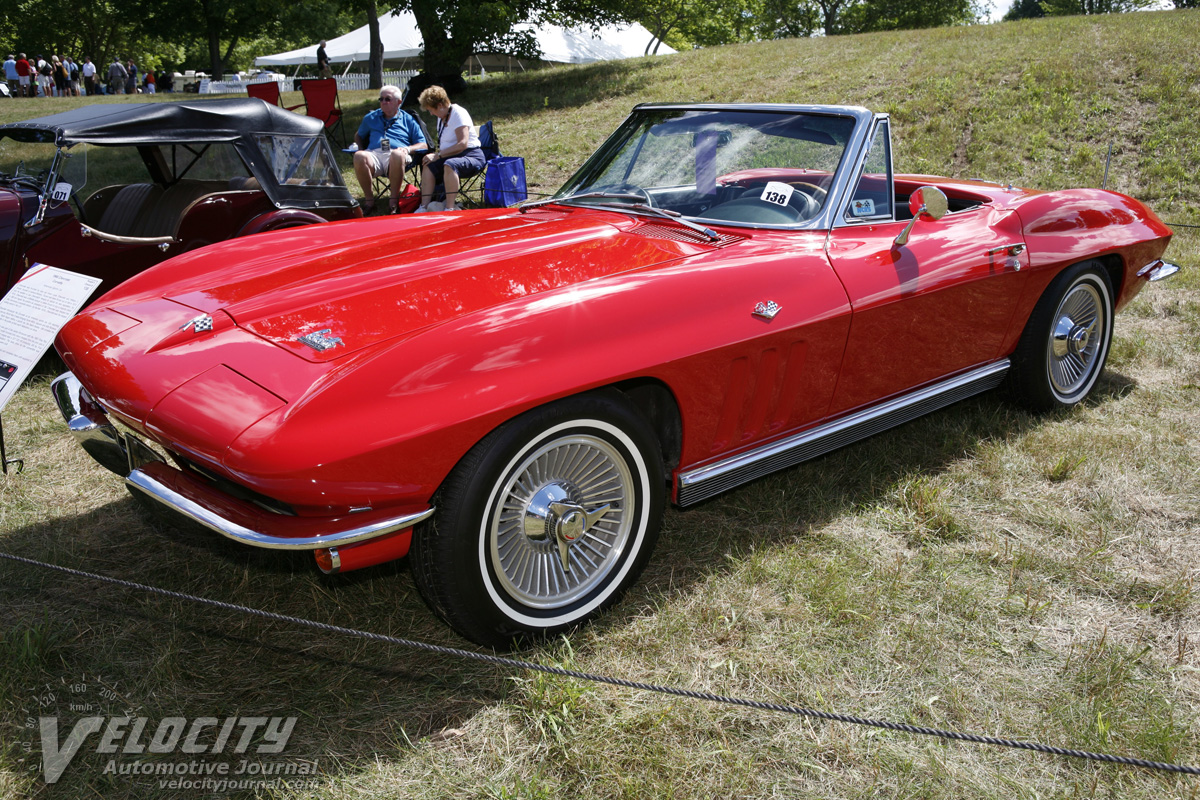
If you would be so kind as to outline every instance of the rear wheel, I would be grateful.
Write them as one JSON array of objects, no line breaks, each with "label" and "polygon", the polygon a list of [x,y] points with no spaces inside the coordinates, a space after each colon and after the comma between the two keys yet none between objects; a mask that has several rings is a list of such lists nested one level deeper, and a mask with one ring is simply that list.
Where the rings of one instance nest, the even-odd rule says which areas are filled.
[{"label": "rear wheel", "polygon": [[571,398],[528,412],[497,429],[468,453],[438,492],[438,514],[414,533],[411,556],[414,580],[430,607],[462,635],[482,645],[505,647],[521,635],[542,636],[581,622],[614,602],[641,571],[656,542],[666,492],[658,445],[647,423],[624,397],[615,392]]},{"label": "rear wheel", "polygon": [[1070,407],[1082,401],[1094,386],[1105,364],[1112,337],[1113,310],[1112,291],[1106,271],[1097,262],[1085,262],[1069,268],[1055,278],[1037,303],[1013,355],[1008,384],[1009,392],[1018,403],[1039,411]]}]

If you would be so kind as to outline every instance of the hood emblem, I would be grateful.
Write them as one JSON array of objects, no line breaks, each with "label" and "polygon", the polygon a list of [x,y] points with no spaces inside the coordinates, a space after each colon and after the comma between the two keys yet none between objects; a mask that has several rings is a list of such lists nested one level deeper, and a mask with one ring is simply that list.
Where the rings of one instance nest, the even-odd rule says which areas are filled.
[{"label": "hood emblem", "polygon": [[340,338],[328,336],[332,330],[329,328],[313,332],[297,337],[298,341],[320,352],[330,349],[343,343]]},{"label": "hood emblem", "polygon": [[752,313],[753,315],[769,321],[773,319],[781,309],[781,306],[774,301],[758,302]]},{"label": "hood emblem", "polygon": [[205,332],[213,329],[213,318],[207,314],[203,314],[190,320],[179,329],[184,330],[192,328],[195,333]]}]

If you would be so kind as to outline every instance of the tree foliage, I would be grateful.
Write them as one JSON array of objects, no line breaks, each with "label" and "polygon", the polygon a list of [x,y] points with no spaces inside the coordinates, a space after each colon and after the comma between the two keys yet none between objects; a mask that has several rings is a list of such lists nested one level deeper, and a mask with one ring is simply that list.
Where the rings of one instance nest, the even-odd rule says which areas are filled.
[{"label": "tree foliage", "polygon": [[0,27],[0,44],[6,51],[27,53],[31,58],[38,54],[48,57],[53,54],[70,55],[80,61],[88,55],[99,65],[121,56],[132,57],[140,55],[153,38],[137,18],[131,19],[113,0],[98,0],[80,5],[68,15],[61,14],[61,5],[50,0],[19,0],[11,4]]},{"label": "tree foliage", "polygon": [[165,4],[158,0],[133,0],[136,12],[145,22],[146,29],[157,31],[170,40],[190,43],[188,50],[194,60],[198,51],[204,54],[203,66],[214,75],[221,75],[231,67],[248,67],[248,63],[234,60],[241,44],[254,40],[278,42],[289,44],[307,44],[328,36],[328,27],[341,25],[344,8],[336,2],[293,3],[288,0],[179,0]]},{"label": "tree foliage", "polygon": [[1019,19],[1039,18],[1047,15],[1042,6],[1042,0],[1016,0],[1003,17],[1003,21],[1011,21]]},{"label": "tree foliage", "polygon": [[1043,10],[1047,16],[1089,15],[1130,12],[1151,7],[1155,4],[1155,0],[1044,0],[1041,4]]},{"label": "tree foliage", "polygon": [[514,27],[522,23],[540,24],[544,20],[566,25],[597,26],[611,22],[630,19],[620,0],[403,0],[393,10],[411,10],[424,40],[424,69],[429,74],[457,74],[470,55],[477,52],[502,52],[526,58],[535,58],[539,55],[535,37],[529,31],[515,31]]},{"label": "tree foliage", "polygon": [[860,0],[847,8],[838,21],[839,33],[856,33],[889,30],[905,30],[947,26],[976,22],[978,17],[971,0]]}]

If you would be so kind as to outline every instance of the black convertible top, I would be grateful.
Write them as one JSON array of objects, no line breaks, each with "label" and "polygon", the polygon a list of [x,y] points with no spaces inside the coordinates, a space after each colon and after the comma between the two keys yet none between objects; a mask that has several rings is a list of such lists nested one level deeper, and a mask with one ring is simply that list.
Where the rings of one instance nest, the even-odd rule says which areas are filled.
[{"label": "black convertible top", "polygon": [[79,143],[102,145],[140,145],[235,141],[244,136],[261,133],[307,136],[321,135],[323,128],[322,121],[285,110],[256,98],[120,104],[92,104],[65,112],[0,126],[0,136],[24,142],[52,143],[58,146],[69,146]]}]

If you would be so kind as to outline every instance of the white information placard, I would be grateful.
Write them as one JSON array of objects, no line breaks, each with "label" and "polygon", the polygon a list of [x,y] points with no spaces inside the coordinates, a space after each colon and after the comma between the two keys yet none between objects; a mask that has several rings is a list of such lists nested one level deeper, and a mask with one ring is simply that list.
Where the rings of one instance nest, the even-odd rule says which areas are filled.
[{"label": "white information placard", "polygon": [[42,264],[33,264],[25,275],[0,301],[0,412],[28,376],[49,347],[58,331],[79,309],[101,282],[101,279],[82,275]]}]

